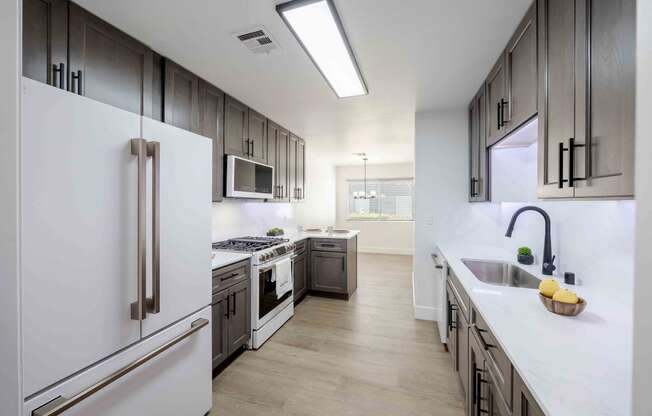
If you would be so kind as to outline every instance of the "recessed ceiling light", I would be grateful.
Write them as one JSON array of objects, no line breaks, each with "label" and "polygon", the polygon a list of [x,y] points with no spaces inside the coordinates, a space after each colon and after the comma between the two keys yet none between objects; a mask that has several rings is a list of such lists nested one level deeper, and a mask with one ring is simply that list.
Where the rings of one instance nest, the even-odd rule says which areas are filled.
[{"label": "recessed ceiling light", "polygon": [[294,0],[289,2],[277,5],[276,9],[323,76],[339,98],[358,96],[369,94],[367,89],[332,0]]}]

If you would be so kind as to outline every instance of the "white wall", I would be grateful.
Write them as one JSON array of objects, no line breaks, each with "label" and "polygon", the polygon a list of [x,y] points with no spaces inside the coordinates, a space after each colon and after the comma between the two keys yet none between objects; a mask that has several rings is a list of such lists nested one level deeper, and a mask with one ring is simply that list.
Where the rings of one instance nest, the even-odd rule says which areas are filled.
[{"label": "white wall", "polygon": [[652,200],[652,141],[650,137],[652,130],[652,61],[652,28],[649,23],[652,16],[652,2],[645,0],[638,0],[637,5],[637,52],[636,145],[636,180],[637,210],[636,227],[637,231],[636,246],[636,277],[634,297],[634,348],[633,413],[637,416],[647,416],[652,414],[652,402],[649,397],[652,386],[652,306],[650,299],[652,295],[652,279],[650,275],[652,268]]},{"label": "white wall", "polygon": [[20,379],[20,342],[18,246],[18,170],[19,112],[20,36],[19,11],[21,2],[14,0],[0,1],[0,50],[3,56],[3,63],[0,67],[0,89],[3,93],[0,105],[0,261],[0,398],[1,409],[0,413],[8,415],[19,415],[22,394]]},{"label": "white wall", "polygon": [[[336,222],[338,228],[361,230],[358,239],[358,252],[389,254],[412,255],[414,244],[414,221],[359,221],[349,220],[348,202],[348,179],[363,180],[363,164],[350,166],[336,166],[336,173]],[[367,179],[414,178],[414,163],[406,163],[380,164],[368,164],[367,169]]]},{"label": "white wall", "polygon": [[[503,236],[514,211],[526,204],[540,206],[549,213],[552,223],[552,243],[559,274],[565,271],[575,272],[582,285],[589,286],[601,293],[610,293],[614,301],[630,307],[632,299],[635,219],[636,203],[632,201],[539,201],[534,198],[536,183],[531,173],[534,169],[536,145],[523,149],[504,149],[492,156],[494,161],[501,161],[504,165],[491,170],[500,177],[492,186],[494,193],[520,202],[467,203],[468,177],[467,169],[468,149],[466,110],[434,113],[418,113],[416,120],[416,159],[417,205],[415,279],[415,304],[417,316],[429,316],[424,311],[440,312],[439,295],[435,283],[437,278],[430,255],[437,243],[451,243],[486,244],[512,251],[523,245],[531,246],[539,260],[543,250],[543,219],[537,213],[526,213],[519,218],[512,239]],[[533,181],[514,194],[508,189],[515,181]],[[508,164],[512,167],[512,182],[507,177],[510,171]]]}]

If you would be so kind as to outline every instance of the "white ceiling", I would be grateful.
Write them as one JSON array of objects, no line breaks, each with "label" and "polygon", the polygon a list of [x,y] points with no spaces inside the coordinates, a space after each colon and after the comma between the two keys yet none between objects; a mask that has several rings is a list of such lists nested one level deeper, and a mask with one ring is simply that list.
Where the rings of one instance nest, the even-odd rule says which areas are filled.
[{"label": "white ceiling", "polygon": [[[95,0],[74,0],[81,5],[145,43],[158,52],[176,61],[329,153],[328,157],[338,164],[357,163],[352,152],[367,152],[371,163],[413,161],[414,111],[465,106],[484,78],[532,0],[334,0],[370,92],[368,96],[338,100],[276,13],[274,0],[125,0],[117,1]],[[269,30],[282,48],[268,55],[253,55],[232,34],[261,24]]]}]

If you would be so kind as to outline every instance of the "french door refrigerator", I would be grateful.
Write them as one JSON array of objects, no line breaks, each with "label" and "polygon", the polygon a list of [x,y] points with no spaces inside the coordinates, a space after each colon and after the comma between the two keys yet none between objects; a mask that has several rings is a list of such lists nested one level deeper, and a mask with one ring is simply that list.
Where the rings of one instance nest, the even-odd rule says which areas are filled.
[{"label": "french door refrigerator", "polygon": [[207,138],[24,78],[22,82],[21,141],[20,155],[21,165],[21,252],[24,415],[193,415],[202,416],[211,409],[211,199],[211,141]]}]

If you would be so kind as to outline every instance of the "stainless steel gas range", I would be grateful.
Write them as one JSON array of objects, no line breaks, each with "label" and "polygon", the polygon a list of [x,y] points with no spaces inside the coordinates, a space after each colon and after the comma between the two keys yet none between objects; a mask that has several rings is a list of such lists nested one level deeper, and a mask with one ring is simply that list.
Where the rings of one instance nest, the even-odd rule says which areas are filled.
[{"label": "stainless steel gas range", "polygon": [[[287,239],[270,237],[245,237],[231,239],[224,241],[213,243],[213,251],[248,252],[252,254],[251,261],[252,291],[251,307],[252,323],[252,335],[250,345],[252,349],[257,349],[293,315],[293,294],[292,289],[281,296],[277,296],[276,283],[274,272],[275,265],[286,259],[291,259],[295,248],[294,244]],[[292,280],[289,287],[292,287]]]}]

